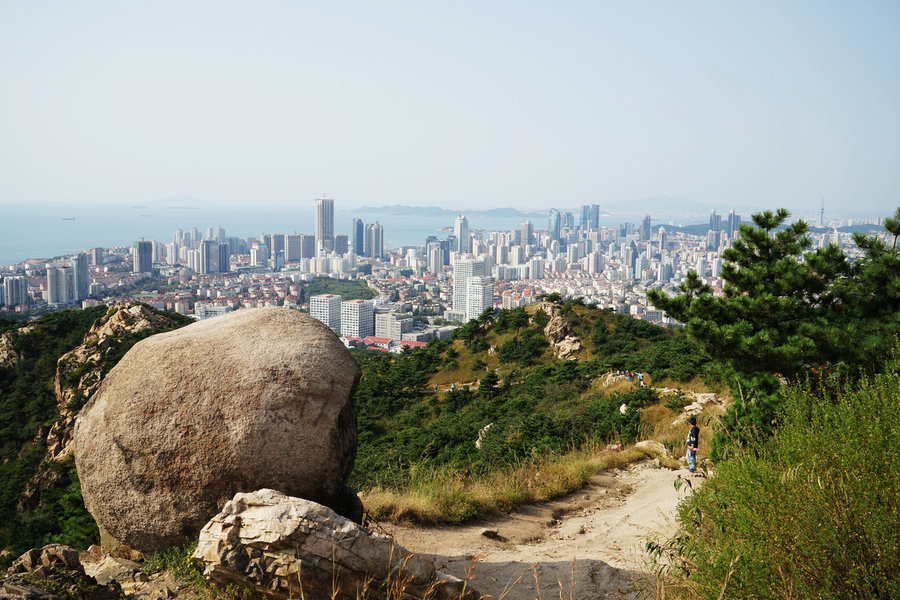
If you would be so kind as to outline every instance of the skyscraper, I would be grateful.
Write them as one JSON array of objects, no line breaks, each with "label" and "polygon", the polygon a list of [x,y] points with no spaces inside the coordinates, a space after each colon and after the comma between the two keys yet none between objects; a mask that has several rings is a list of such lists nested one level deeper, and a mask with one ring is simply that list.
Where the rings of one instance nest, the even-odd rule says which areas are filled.
[{"label": "skyscraper", "polygon": [[368,226],[366,232],[366,240],[365,244],[366,248],[366,255],[373,258],[380,258],[384,255],[383,248],[383,228],[377,220],[376,223]]},{"label": "skyscraper", "polygon": [[443,253],[442,249],[439,243],[433,242],[428,245],[428,253],[427,257],[428,261],[428,271],[436,275],[441,272],[444,264]]},{"label": "skyscraper", "polygon": [[348,250],[348,236],[344,234],[339,234],[334,236],[334,253],[341,255],[347,254]]},{"label": "skyscraper", "polygon": [[74,277],[72,267],[51,267],[47,269],[47,302],[50,304],[66,304],[74,299]]},{"label": "skyscraper", "polygon": [[521,242],[522,246],[532,245],[533,241],[533,226],[531,222],[526,220],[521,226]]},{"label": "skyscraper", "polygon": [[334,199],[316,199],[315,241],[317,253],[327,253],[333,250],[334,234]]},{"label": "skyscraper", "polygon": [[314,258],[316,253],[315,240],[315,236],[308,234],[300,234],[300,258]]},{"label": "skyscraper", "polygon": [[91,264],[96,265],[103,265],[105,253],[103,248],[97,247],[93,247],[90,252],[91,260]]},{"label": "skyscraper", "polygon": [[89,271],[88,258],[85,253],[81,253],[71,259],[71,266],[73,273],[73,300],[80,301],[88,298],[90,285],[89,276]]},{"label": "skyscraper", "polygon": [[218,272],[222,273],[226,273],[230,272],[230,245],[226,243],[219,243],[218,248]]},{"label": "skyscraper", "polygon": [[3,286],[5,293],[5,304],[11,307],[19,305],[23,305],[27,303],[27,284],[25,276],[8,276],[3,279]]},{"label": "skyscraper", "polygon": [[728,235],[729,239],[734,239],[736,234],[739,230],[741,222],[741,216],[735,213],[734,210],[731,210],[728,215],[727,222],[727,227]]},{"label": "skyscraper", "polygon": [[472,251],[472,243],[467,218],[461,213],[454,222],[454,233],[457,240],[457,249],[460,254],[471,253]]},{"label": "skyscraper", "polygon": [[643,220],[639,232],[639,240],[644,241],[650,240],[651,234],[651,219],[650,215],[646,215]]},{"label": "skyscraper", "polygon": [[467,312],[468,279],[472,277],[483,277],[487,275],[485,263],[483,258],[458,258],[454,261],[453,270],[453,309],[457,311]]},{"label": "skyscraper", "polygon": [[287,234],[285,238],[285,260],[288,262],[297,262],[301,257],[301,234],[295,234]]},{"label": "skyscraper", "polygon": [[219,244],[214,240],[203,240],[200,245],[200,254],[199,273],[204,274],[215,273],[219,272],[218,266],[219,260]]},{"label": "skyscraper", "polygon": [[467,277],[466,284],[466,321],[478,318],[485,309],[489,308],[493,308],[493,282],[491,277],[479,276]]},{"label": "skyscraper", "polygon": [[153,245],[151,241],[142,240],[134,242],[132,250],[133,262],[133,272],[138,273],[150,273],[152,270],[152,259]]},{"label": "skyscraper", "polygon": [[551,240],[560,241],[561,229],[561,212],[555,208],[550,210],[548,222],[548,232]]},{"label": "skyscraper", "polygon": [[362,220],[357,218],[352,219],[351,236],[353,247],[353,252],[358,256],[366,256],[365,241],[365,226]]}]

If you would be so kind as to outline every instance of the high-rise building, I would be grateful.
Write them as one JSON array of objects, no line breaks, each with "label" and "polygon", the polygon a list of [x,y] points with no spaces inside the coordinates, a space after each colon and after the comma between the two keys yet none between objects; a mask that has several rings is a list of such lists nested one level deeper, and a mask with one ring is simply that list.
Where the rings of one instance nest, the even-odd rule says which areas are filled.
[{"label": "high-rise building", "polygon": [[643,220],[639,232],[639,239],[642,241],[646,241],[650,240],[651,236],[651,219],[650,215],[646,215]]},{"label": "high-rise building", "polygon": [[300,234],[301,240],[301,259],[306,258],[314,258],[316,255],[316,251],[315,236],[308,234]]},{"label": "high-rise building", "polygon": [[525,246],[533,244],[533,226],[531,222],[526,220],[521,226],[521,242],[522,246]]},{"label": "high-rise building", "polygon": [[333,250],[334,236],[334,200],[323,198],[316,200],[315,241],[316,249],[316,253],[327,254]]},{"label": "high-rise building", "polygon": [[712,210],[710,215],[709,226],[710,231],[718,232],[721,228],[721,216],[717,214],[715,210]]},{"label": "high-rise building", "polygon": [[334,252],[339,255],[347,254],[349,245],[348,236],[344,234],[339,234],[334,236]]},{"label": "high-rise building", "polygon": [[285,248],[285,238],[284,234],[271,234],[271,252],[273,253],[280,252],[284,252]]},{"label": "high-rise building", "polygon": [[219,244],[214,240],[208,239],[200,242],[200,260],[198,273],[203,274],[218,273],[219,252],[218,248]]},{"label": "high-rise building", "polygon": [[47,269],[47,303],[55,305],[66,304],[74,300],[74,277],[72,267],[51,267]]},{"label": "high-rise building", "polygon": [[28,297],[27,292],[27,281],[25,277],[21,276],[8,276],[3,279],[4,301],[6,305],[10,307],[27,304]]},{"label": "high-rise building", "polygon": [[341,305],[342,299],[340,295],[326,294],[313,296],[310,299],[310,315],[327,326],[338,335],[341,335]]},{"label": "high-rise building", "polygon": [[73,300],[80,301],[89,297],[89,290],[90,286],[88,257],[86,253],[81,253],[71,259],[71,266],[73,273]]},{"label": "high-rise building", "polygon": [[528,263],[529,270],[529,274],[530,278],[535,279],[543,279],[545,266],[543,258],[532,258]]},{"label": "high-rise building", "polygon": [[462,213],[456,219],[454,225],[454,232],[457,242],[457,249],[460,254],[471,253],[472,251],[472,242],[467,219]]},{"label": "high-rise building", "polygon": [[230,272],[230,246],[226,243],[219,243],[218,248],[218,272],[222,273],[226,273]]},{"label": "high-rise building", "polygon": [[140,240],[134,242],[132,250],[133,264],[133,272],[138,273],[150,273],[152,270],[152,259],[153,245],[151,241]]},{"label": "high-rise building", "polygon": [[261,258],[267,261],[271,258],[272,250],[272,234],[262,234],[260,237],[259,249]]},{"label": "high-rise building", "polygon": [[473,276],[466,279],[466,322],[477,318],[488,308],[493,308],[493,282],[491,277],[481,276]]},{"label": "high-rise building", "polygon": [[365,226],[362,220],[355,217],[352,221],[351,233],[353,248],[353,252],[358,256],[366,256],[365,241]]},{"label": "high-rise building", "polygon": [[374,258],[380,258],[384,255],[383,246],[383,228],[377,220],[376,223],[368,226],[366,233],[366,256]]},{"label": "high-rise building", "polygon": [[427,255],[428,265],[428,271],[436,275],[437,274],[442,272],[442,268],[444,264],[443,252],[439,243],[432,242],[432,243],[428,245]]},{"label": "high-rise building", "polygon": [[551,240],[559,242],[561,234],[561,212],[555,208],[550,210],[548,221],[548,233]]},{"label": "high-rise building", "polygon": [[95,266],[103,265],[105,256],[104,249],[99,247],[95,247],[90,250],[91,264]]},{"label": "high-rise building", "polygon": [[727,224],[727,230],[729,239],[734,240],[735,237],[739,229],[741,222],[741,216],[736,214],[733,209],[728,213]]},{"label": "high-rise building", "polygon": [[454,261],[453,270],[453,310],[465,313],[467,310],[468,279],[472,277],[483,277],[487,275],[484,258],[458,258]]},{"label": "high-rise building", "polygon": [[301,256],[301,234],[287,234],[285,238],[285,258],[286,262],[295,262],[300,260]]},{"label": "high-rise building", "polygon": [[340,302],[340,330],[342,335],[362,338],[374,335],[375,331],[374,310],[374,304],[370,301],[357,299]]}]

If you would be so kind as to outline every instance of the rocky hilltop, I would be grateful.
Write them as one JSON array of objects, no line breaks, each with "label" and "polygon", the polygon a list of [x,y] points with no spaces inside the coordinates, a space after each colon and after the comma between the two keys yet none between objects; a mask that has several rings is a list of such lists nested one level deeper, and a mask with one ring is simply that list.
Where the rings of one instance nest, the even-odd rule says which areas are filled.
[{"label": "rocky hilltop", "polygon": [[142,304],[121,304],[110,307],[105,315],[94,324],[85,336],[82,343],[58,360],[54,386],[60,418],[51,428],[47,437],[47,447],[51,459],[60,460],[71,452],[71,440],[75,418],[80,410],[99,388],[105,377],[119,359],[136,341],[154,334],[174,329],[182,325],[168,316],[157,312]]}]

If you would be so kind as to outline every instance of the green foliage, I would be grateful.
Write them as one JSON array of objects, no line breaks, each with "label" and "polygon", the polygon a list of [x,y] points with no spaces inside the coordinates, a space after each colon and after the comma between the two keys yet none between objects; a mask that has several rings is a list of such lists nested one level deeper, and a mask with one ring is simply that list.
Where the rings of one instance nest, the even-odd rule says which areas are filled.
[{"label": "green foliage", "polygon": [[532,317],[534,324],[542,330],[550,321],[550,316],[542,309],[538,309]]},{"label": "green foliage", "polygon": [[308,284],[306,289],[307,299],[312,296],[324,294],[331,294],[340,295],[343,300],[361,299],[366,300],[371,299],[377,296],[377,292],[368,286],[364,280],[341,280],[324,277],[322,278],[317,278]]},{"label": "green foliage", "polygon": [[836,393],[824,392],[819,381],[790,386],[783,394],[780,429],[772,439],[750,447],[717,467],[717,474],[680,506],[681,533],[667,545],[674,561],[674,574],[689,581],[681,588],[694,590],[696,598],[829,598],[900,598],[900,512],[897,507],[900,488],[900,377],[894,364],[885,375],[842,386]]},{"label": "green foliage", "polygon": [[812,250],[806,222],[800,221],[785,226],[789,213],[782,208],[775,213],[767,211],[753,216],[754,226],[742,224],[739,239],[723,253],[724,295],[718,296],[692,271],[680,288],[681,294],[672,298],[654,289],[647,293],[651,303],[685,324],[686,331],[703,345],[710,354],[723,357],[740,376],[736,383],[744,390],[724,421],[734,439],[743,441],[742,434],[750,430],[770,434],[777,422],[779,375],[795,381],[815,369],[829,369],[838,377],[880,370],[900,334],[900,251],[896,247],[896,238],[900,231],[900,211],[885,224],[895,241],[892,248],[876,237],[858,235],[854,238],[865,256],[852,264],[835,244]]},{"label": "green foliage", "polygon": [[[23,357],[13,366],[0,369],[0,547],[11,548],[19,552],[57,540],[81,549],[98,538],[94,523],[84,510],[77,475],[71,462],[43,462],[47,451],[37,433],[58,419],[59,415],[53,383],[59,358],[82,342],[86,333],[97,320],[107,314],[107,307],[95,307],[90,309],[57,311],[27,323],[30,332],[22,333],[23,322],[11,331],[13,348]],[[151,333],[143,332],[119,340],[118,346],[104,364],[104,368],[109,368],[138,340]],[[42,482],[22,510],[17,509],[27,485],[40,469]],[[181,316],[155,311],[169,318],[171,329],[191,321]],[[86,372],[86,367],[78,367],[68,383],[73,383]],[[85,398],[77,394],[71,409],[79,409]]]},{"label": "green foliage", "polygon": [[504,333],[508,331],[514,331],[528,326],[529,322],[528,314],[523,307],[510,310],[501,310],[494,321],[492,329],[495,333]]},{"label": "green foliage", "polygon": [[[465,471],[475,474],[508,469],[529,460],[582,447],[587,442],[634,441],[638,434],[641,408],[659,400],[654,389],[644,388],[613,396],[590,392],[592,380],[617,365],[634,370],[651,371],[657,376],[694,378],[694,368],[705,369],[714,362],[681,332],[668,330],[572,300],[563,310],[571,312],[586,332],[602,325],[611,348],[628,346],[629,352],[576,361],[557,361],[547,349],[547,341],[536,324],[529,324],[528,313],[520,308],[469,322],[457,330],[452,342],[435,342],[408,355],[362,352],[354,353],[364,373],[355,395],[360,442],[351,484],[363,488],[379,486],[401,490],[438,472]],[[477,391],[463,388],[446,393],[434,393],[428,382],[431,375],[441,368],[458,368],[459,364],[473,364],[472,378],[480,379]],[[491,345],[500,346],[495,357],[482,354]],[[480,451],[474,445],[487,424],[493,424],[482,436]],[[619,411],[624,403],[629,410]]]},{"label": "green foliage", "polygon": [[527,332],[522,335],[514,337],[503,344],[498,351],[498,357],[501,362],[506,363],[515,363],[524,367],[533,364],[537,358],[541,355],[548,344],[546,340],[542,335]]}]

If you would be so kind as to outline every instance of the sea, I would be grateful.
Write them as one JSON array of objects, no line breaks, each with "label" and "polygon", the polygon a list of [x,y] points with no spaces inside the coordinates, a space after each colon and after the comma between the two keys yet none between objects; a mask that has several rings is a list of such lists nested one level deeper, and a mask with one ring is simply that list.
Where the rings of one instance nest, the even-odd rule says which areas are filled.
[{"label": "sea", "polygon": [[[177,229],[189,230],[196,226],[204,237],[208,228],[224,228],[226,236],[242,237],[257,236],[266,233],[314,233],[314,206],[293,207],[258,208],[254,207],[186,208],[180,207],[151,208],[139,206],[121,207],[109,206],[73,209],[64,207],[20,207],[4,210],[0,216],[0,265],[11,265],[30,259],[45,259],[76,254],[94,247],[110,248],[130,245],[141,239],[169,243]],[[396,209],[339,210],[335,209],[335,234],[350,234],[352,220],[359,217],[366,223],[380,222],[384,229],[384,248],[424,245],[427,236],[434,235],[442,239],[452,230],[456,214],[448,211],[437,214],[416,211],[405,213]],[[499,216],[472,214],[468,218],[470,230],[506,231],[520,228],[524,217],[516,214]],[[546,216],[529,217],[537,230],[546,228]]]}]

